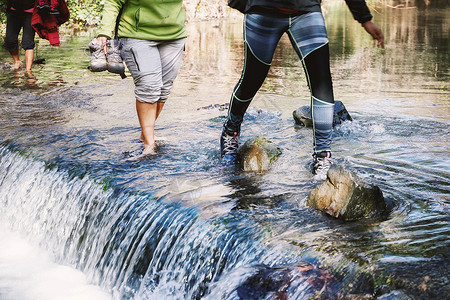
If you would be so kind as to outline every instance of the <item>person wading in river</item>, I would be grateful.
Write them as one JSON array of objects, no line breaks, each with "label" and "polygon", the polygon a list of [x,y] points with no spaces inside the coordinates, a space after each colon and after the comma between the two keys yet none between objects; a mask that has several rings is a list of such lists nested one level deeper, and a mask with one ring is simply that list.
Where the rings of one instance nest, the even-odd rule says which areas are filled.
[{"label": "person wading in river", "polygon": [[[245,52],[244,65],[241,77],[234,89],[232,94],[227,118],[224,124],[220,140],[221,157],[223,164],[234,164],[237,160],[237,150],[239,146],[240,127],[245,113],[256,93],[262,85],[268,73],[276,46],[283,34],[287,34],[303,65],[311,95],[311,101],[314,137],[313,142],[313,173],[317,179],[324,179],[331,164],[331,141],[334,100],[329,61],[329,51],[328,40],[324,20],[321,11],[321,0],[248,0],[245,8],[244,27],[244,40]],[[377,46],[384,47],[384,37],[380,28],[371,22],[372,16],[364,0],[345,0],[354,17],[371,36],[377,40]]]},{"label": "person wading in river", "polygon": [[14,61],[12,68],[16,70],[20,69],[23,65],[20,59],[18,38],[20,30],[23,28],[22,41],[21,45],[25,52],[25,67],[27,72],[31,72],[34,56],[35,40],[34,42],[35,32],[31,25],[32,15],[35,3],[35,0],[8,0],[6,5],[7,11],[7,17],[6,34],[3,46],[5,49],[9,51]]},{"label": "person wading in river", "polygon": [[182,6],[182,0],[175,0],[166,2],[161,1],[117,0],[105,0],[102,23],[96,41],[98,45],[104,46],[109,39],[113,38],[117,19],[117,36],[123,44],[121,55],[134,80],[137,113],[141,129],[141,135],[140,140],[144,142],[143,155],[155,154],[155,137],[154,133],[155,123],[169,95],[180,66],[186,38],[185,19],[185,12]]}]

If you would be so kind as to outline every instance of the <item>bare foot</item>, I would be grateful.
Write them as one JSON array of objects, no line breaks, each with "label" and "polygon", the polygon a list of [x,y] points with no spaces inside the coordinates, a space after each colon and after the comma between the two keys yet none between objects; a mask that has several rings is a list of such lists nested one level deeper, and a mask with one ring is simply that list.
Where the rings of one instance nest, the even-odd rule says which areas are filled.
[{"label": "bare foot", "polygon": [[142,153],[142,155],[146,156],[147,155],[152,155],[156,154],[156,151],[155,144],[151,144],[153,145],[144,145],[144,149]]},{"label": "bare foot", "polygon": [[27,79],[26,78],[27,83],[31,86],[35,86],[35,82],[37,81],[36,77],[30,72],[32,71],[26,71]]},{"label": "bare foot", "polygon": [[12,67],[12,70],[20,70],[18,69],[22,68],[23,64],[21,61],[16,61]]}]

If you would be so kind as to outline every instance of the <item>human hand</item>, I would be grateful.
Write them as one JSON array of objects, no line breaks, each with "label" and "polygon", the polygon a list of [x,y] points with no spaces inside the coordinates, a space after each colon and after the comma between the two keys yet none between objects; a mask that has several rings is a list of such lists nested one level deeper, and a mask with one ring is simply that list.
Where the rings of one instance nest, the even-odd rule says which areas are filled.
[{"label": "human hand", "polygon": [[382,31],[377,25],[370,21],[368,21],[362,24],[362,25],[367,32],[373,37],[373,39],[377,40],[377,47],[382,46],[380,47],[384,48],[384,36]]},{"label": "human hand", "polygon": [[106,54],[107,49],[106,51],[106,44],[108,40],[106,37],[101,36],[96,38],[96,44],[97,44],[103,47],[103,48]]}]

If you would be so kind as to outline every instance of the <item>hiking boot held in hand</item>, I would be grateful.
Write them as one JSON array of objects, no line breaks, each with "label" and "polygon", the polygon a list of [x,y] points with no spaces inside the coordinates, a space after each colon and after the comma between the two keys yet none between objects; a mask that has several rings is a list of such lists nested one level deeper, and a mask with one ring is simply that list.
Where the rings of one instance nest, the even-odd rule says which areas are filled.
[{"label": "hiking boot held in hand", "polygon": [[107,65],[106,56],[102,46],[96,44],[96,39],[94,39],[88,44],[90,51],[91,55],[91,59],[89,67],[89,70],[93,72],[99,72],[104,71],[107,69]]},{"label": "hiking boot held in hand", "polygon": [[120,51],[122,47],[122,43],[118,40],[112,39],[113,40],[109,40],[106,44],[107,48],[106,56],[107,64],[107,70],[112,73],[119,74],[123,74],[125,69],[124,66],[122,58],[121,59]]}]

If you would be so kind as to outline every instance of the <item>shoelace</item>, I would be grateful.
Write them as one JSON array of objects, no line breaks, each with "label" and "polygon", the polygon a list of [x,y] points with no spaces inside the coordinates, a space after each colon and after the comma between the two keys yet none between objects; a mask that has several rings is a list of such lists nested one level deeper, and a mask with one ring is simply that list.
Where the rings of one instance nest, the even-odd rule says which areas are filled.
[{"label": "shoelace", "polygon": [[314,167],[315,173],[316,175],[320,175],[323,173],[327,173],[330,168],[332,164],[332,159],[328,157],[318,157],[314,162]]},{"label": "shoelace", "polygon": [[122,60],[120,54],[120,52],[112,51],[107,51],[106,54],[108,58],[112,58],[116,59],[116,60],[121,62]]},{"label": "shoelace", "polygon": [[102,48],[99,49],[95,51],[93,51],[91,55],[95,57],[96,58],[103,58],[105,54]]},{"label": "shoelace", "polygon": [[316,162],[315,163],[316,170],[318,170],[326,168],[330,166],[331,166],[331,160],[328,158],[317,158]]},{"label": "shoelace", "polygon": [[224,155],[235,154],[237,151],[239,145],[238,142],[238,136],[234,136],[224,135]]},{"label": "shoelace", "polygon": [[114,44],[111,42],[107,42],[107,50],[106,54],[109,58],[110,56],[114,57],[119,60],[122,61],[120,54],[120,47],[118,44],[114,43]]}]

